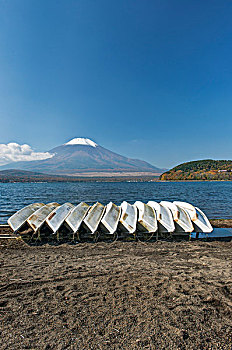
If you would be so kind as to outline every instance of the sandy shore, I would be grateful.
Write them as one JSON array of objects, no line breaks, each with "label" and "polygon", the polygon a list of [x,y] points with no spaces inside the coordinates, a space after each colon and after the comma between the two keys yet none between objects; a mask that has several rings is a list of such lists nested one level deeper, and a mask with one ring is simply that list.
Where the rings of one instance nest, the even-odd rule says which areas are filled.
[{"label": "sandy shore", "polygon": [[223,228],[232,228],[232,219],[211,219],[210,221],[212,226],[214,227]]},{"label": "sandy shore", "polygon": [[118,242],[111,244],[106,243],[52,246],[28,247],[20,240],[0,240],[0,317],[1,321],[0,336],[0,349],[153,349],[231,349],[232,343],[232,242],[156,242],[152,243]]}]

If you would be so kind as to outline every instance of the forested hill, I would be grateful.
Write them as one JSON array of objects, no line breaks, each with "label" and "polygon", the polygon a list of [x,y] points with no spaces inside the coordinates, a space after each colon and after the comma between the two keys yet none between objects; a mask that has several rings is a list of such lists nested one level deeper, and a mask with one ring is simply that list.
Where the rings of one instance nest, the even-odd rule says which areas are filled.
[{"label": "forested hill", "polygon": [[209,159],[205,160],[194,161],[183,163],[162,174],[160,177],[161,180],[171,180],[175,181],[182,180],[232,180],[232,160],[214,160]]}]

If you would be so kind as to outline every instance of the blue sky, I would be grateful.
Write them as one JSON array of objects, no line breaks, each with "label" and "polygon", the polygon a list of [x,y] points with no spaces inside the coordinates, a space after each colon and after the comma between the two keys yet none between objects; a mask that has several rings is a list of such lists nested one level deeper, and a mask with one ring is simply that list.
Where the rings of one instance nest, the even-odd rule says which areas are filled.
[{"label": "blue sky", "polygon": [[37,152],[46,151],[75,137],[88,137],[103,146],[121,154],[146,160],[159,167],[170,167],[187,160],[210,158],[219,159],[231,159],[232,137],[232,64],[232,5],[232,1],[150,0],[91,0],[0,0],[0,144],[15,142],[21,144],[27,143]]}]

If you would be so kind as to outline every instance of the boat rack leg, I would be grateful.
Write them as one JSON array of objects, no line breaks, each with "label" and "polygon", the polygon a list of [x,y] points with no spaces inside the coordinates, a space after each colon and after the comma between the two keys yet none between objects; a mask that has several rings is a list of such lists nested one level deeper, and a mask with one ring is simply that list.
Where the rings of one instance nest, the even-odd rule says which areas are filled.
[{"label": "boat rack leg", "polygon": [[[38,230],[34,231],[31,237],[31,241],[30,239],[31,242],[35,237],[35,241],[36,240],[38,240],[39,234],[40,229],[36,229]],[[36,238],[37,235],[37,239]]]},{"label": "boat rack leg", "polygon": [[99,236],[100,235],[98,231],[96,231],[94,235],[93,242],[96,243],[97,243]]}]

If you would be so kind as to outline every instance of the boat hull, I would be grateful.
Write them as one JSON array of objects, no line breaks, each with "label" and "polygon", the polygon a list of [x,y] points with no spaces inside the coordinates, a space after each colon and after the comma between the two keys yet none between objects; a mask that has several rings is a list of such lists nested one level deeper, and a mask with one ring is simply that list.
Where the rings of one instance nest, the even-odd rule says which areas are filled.
[{"label": "boat hull", "polygon": [[91,207],[83,221],[81,226],[85,233],[93,235],[97,232],[98,227],[104,212],[105,206],[98,202]]},{"label": "boat hull", "polygon": [[18,211],[8,219],[8,223],[14,232],[16,232],[26,223],[28,218],[35,212],[39,209],[45,205],[42,203],[34,203],[25,207]]},{"label": "boat hull", "polygon": [[91,207],[87,204],[83,202],[82,202],[76,206],[70,213],[65,220],[65,224],[71,229],[74,234],[76,234],[78,231],[82,223],[90,208]]},{"label": "boat hull", "polygon": [[200,232],[209,233],[213,231],[213,229],[208,219],[204,213],[199,208],[195,207],[191,204],[190,203],[182,202],[175,201],[174,203],[182,208],[188,213],[190,217],[194,227],[194,231],[198,233]]},{"label": "boat hull", "polygon": [[47,218],[46,220],[46,224],[48,225],[51,230],[53,234],[56,234],[66,218],[74,206],[70,203],[66,203],[54,209]]},{"label": "boat hull", "polygon": [[100,222],[99,229],[100,229],[102,233],[107,234],[113,235],[116,233],[121,212],[121,208],[115,205],[114,203],[110,202],[106,207],[105,212]]},{"label": "boat hull", "polygon": [[163,201],[159,203],[150,200],[146,205],[139,200],[133,204],[123,201],[119,207],[111,202],[105,206],[98,202],[91,206],[83,202],[74,207],[72,203],[67,203],[60,205],[57,203],[34,203],[21,209],[9,218],[8,223],[14,232],[18,232],[25,241],[52,241],[57,240],[66,242],[79,240],[96,241],[100,239],[111,241],[116,239],[137,240],[145,241],[150,240],[156,232],[156,239],[164,237],[165,238],[172,233],[179,234],[189,234],[194,231],[197,233],[211,233],[213,229],[207,217],[202,210],[188,203],[182,202],[173,202]]},{"label": "boat hull", "polygon": [[137,226],[137,230],[144,233],[146,232],[151,233],[155,233],[158,229],[158,225],[157,220],[156,213],[153,208],[143,202],[137,201],[134,203],[138,210]]},{"label": "boat hull", "polygon": [[166,207],[171,211],[173,218],[175,226],[175,233],[188,233],[193,232],[194,228],[190,217],[188,213],[182,208],[175,204],[171,202],[165,201],[161,201],[160,204]]},{"label": "boat hull", "polygon": [[59,206],[59,204],[57,203],[49,203],[45,205],[32,214],[27,220],[27,222],[32,229],[36,232],[41,228],[44,223],[45,223],[46,219],[53,210]]},{"label": "boat hull", "polygon": [[118,226],[118,230],[121,234],[125,234],[126,233],[134,235],[136,231],[137,223],[137,209],[135,205],[132,205],[124,201],[121,205],[121,214]]},{"label": "boat hull", "polygon": [[154,201],[149,201],[147,204],[153,208],[156,212],[157,219],[158,223],[158,232],[161,233],[172,233],[175,231],[175,227],[171,211],[166,207]]}]

